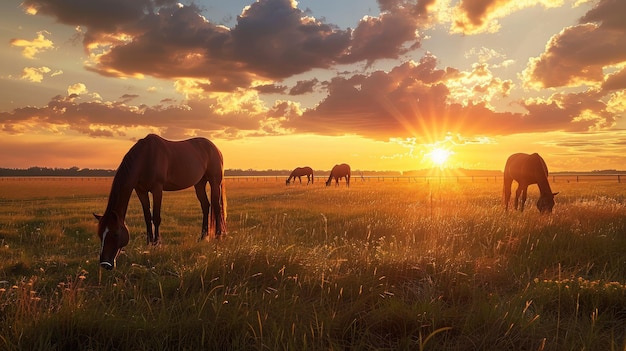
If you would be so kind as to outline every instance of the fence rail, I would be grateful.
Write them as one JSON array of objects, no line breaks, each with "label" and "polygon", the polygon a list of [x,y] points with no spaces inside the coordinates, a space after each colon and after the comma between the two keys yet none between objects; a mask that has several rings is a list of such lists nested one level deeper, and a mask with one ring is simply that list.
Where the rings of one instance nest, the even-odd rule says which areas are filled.
[{"label": "fence rail", "polygon": [[[503,182],[503,175],[477,175],[469,176],[465,175],[425,176],[395,176],[357,175],[353,174],[350,182],[413,182],[418,183],[449,182]],[[601,181],[622,183],[622,179],[626,183],[626,174],[555,174],[549,176],[549,180],[554,183],[565,182],[594,182]],[[56,176],[50,177],[30,176],[20,176],[18,177],[0,177],[0,182],[12,180],[22,181],[35,180],[55,182],[71,180],[85,182],[110,181],[113,177],[86,177]],[[250,176],[226,176],[225,179],[234,182],[283,182],[287,179],[288,175],[274,175],[268,176],[252,175]],[[318,177],[318,181],[325,181],[326,176]]]},{"label": "fence rail", "polygon": [[[370,176],[352,175],[351,182],[413,182],[418,183],[449,182],[503,182],[503,175],[492,175],[456,176],[452,175],[440,176]],[[623,179],[626,183],[626,174],[558,174],[549,176],[549,180],[554,183],[587,182],[595,182],[600,181],[621,183]],[[283,176],[227,176],[226,179],[235,182],[266,182],[271,181],[280,182],[284,182],[288,175]],[[326,180],[326,177],[317,177],[318,179]]]}]

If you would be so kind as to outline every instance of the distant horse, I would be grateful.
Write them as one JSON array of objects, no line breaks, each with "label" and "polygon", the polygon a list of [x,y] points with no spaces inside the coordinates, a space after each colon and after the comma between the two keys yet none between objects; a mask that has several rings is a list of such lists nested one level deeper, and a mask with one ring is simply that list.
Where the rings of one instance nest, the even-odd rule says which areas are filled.
[{"label": "distant horse", "polygon": [[517,153],[512,155],[507,159],[504,171],[504,202],[505,210],[508,210],[508,206],[511,195],[511,186],[514,179],[518,184],[515,197],[514,204],[515,209],[518,209],[518,199],[521,193],[520,211],[524,211],[524,206],[527,196],[527,189],[529,185],[534,184],[538,185],[540,192],[540,197],[537,202],[537,208],[542,213],[551,213],[555,203],[553,197],[559,193],[552,193],[548,180],[548,169],[543,158],[536,153],[530,155],[522,153]]},{"label": "distant horse", "polygon": [[[213,207],[210,217],[211,225],[217,238],[225,231],[226,209],[225,187],[223,180],[223,158],[221,153],[213,143],[203,138],[195,138],[183,141],[168,141],[154,134],[150,134],[140,140],[127,152],[118,168],[113,180],[107,206],[103,215],[94,215],[98,221],[98,235],[101,239],[100,266],[111,271],[115,266],[116,258],[120,251],[129,241],[129,232],[125,224],[125,217],[132,192],[134,189],[142,205],[147,232],[147,242],[156,245],[159,241],[159,226],[161,222],[161,213],[162,191],[177,191],[193,186],[202,209],[203,217],[200,240],[204,239],[209,230],[209,210]],[[150,207],[149,192],[153,195],[153,212],[151,216]],[[207,198],[206,187],[207,181],[210,185],[211,201]],[[154,223],[154,235],[152,228]]]},{"label": "distant horse", "polygon": [[291,173],[289,177],[286,181],[286,185],[290,185],[291,179],[295,180],[297,177],[299,180],[301,184],[303,182],[302,181],[301,177],[306,175],[307,177],[307,185],[310,183],[314,183],[314,175],[313,171],[311,167],[296,167]]},{"label": "distant horse", "polygon": [[346,186],[348,187],[350,182],[351,172],[350,165],[344,163],[340,164],[334,166],[331,171],[329,178],[326,182],[326,186],[330,186],[334,177],[337,187],[339,184],[339,180],[345,176],[346,182]]}]

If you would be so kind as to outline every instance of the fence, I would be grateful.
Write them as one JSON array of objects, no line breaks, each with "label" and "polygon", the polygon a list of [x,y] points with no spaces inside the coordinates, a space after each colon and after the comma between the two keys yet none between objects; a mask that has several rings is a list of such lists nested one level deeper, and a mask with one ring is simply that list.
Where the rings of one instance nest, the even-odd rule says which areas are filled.
[{"label": "fence", "polygon": [[[489,175],[457,176],[453,175],[439,176],[364,176],[352,174],[351,182],[409,182],[420,183],[467,182],[471,183],[478,182],[503,182],[503,175]],[[557,174],[549,176],[549,180],[554,183],[564,182],[568,183],[573,182],[595,182],[600,181],[621,183],[622,178],[626,181],[626,174]],[[278,182],[283,182],[287,179],[288,175],[282,176],[227,176],[226,179],[233,182],[267,182],[271,181]],[[326,177],[317,177],[318,179],[326,180]]]},{"label": "fence", "polygon": [[[471,183],[478,182],[503,182],[503,175],[478,175],[468,176],[464,175],[426,176],[375,176],[357,175],[353,174],[350,182],[409,182],[420,183],[467,182]],[[626,174],[555,174],[549,176],[550,181],[554,183],[565,182],[569,183],[588,182],[595,182],[600,181],[621,183],[623,178],[626,183]],[[53,182],[60,181],[76,181],[85,182],[110,181],[111,177],[29,177],[21,176],[19,177],[0,177],[0,182],[10,180],[16,181],[41,180]],[[227,180],[233,182],[283,182],[287,179],[288,175],[281,175],[265,176],[255,175],[253,176],[225,176]],[[327,177],[323,176],[317,178],[325,181]]]}]

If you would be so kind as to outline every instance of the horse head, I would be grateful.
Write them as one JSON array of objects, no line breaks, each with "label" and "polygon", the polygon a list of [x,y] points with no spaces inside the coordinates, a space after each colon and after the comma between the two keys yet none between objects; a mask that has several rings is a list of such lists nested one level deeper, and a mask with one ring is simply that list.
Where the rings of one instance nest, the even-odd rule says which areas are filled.
[{"label": "horse head", "polygon": [[121,249],[129,243],[129,232],[123,220],[114,212],[110,211],[102,215],[93,214],[98,221],[98,231],[97,233],[101,241],[100,262],[100,266],[108,270],[112,270],[115,267],[116,259]]},{"label": "horse head", "polygon": [[553,208],[555,204],[554,198],[558,193],[559,192],[555,193],[552,193],[543,195],[542,194],[538,200],[536,205],[540,213],[551,213]]}]

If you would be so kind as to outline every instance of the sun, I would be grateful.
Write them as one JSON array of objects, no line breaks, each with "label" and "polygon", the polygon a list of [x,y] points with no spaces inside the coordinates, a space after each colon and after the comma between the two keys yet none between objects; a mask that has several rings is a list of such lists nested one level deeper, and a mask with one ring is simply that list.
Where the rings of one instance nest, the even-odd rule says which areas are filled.
[{"label": "sun", "polygon": [[433,164],[434,165],[438,167],[444,167],[449,158],[453,153],[453,152],[447,149],[438,147],[435,147],[427,154]]}]

